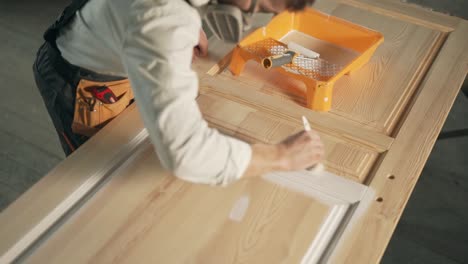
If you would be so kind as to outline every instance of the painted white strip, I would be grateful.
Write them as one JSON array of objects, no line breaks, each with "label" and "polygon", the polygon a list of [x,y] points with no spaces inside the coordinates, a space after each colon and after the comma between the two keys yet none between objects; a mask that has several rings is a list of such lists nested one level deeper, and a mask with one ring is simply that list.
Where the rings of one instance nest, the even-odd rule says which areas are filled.
[{"label": "painted white strip", "polygon": [[249,204],[250,201],[249,196],[245,195],[243,196],[237,200],[232,209],[229,216],[230,219],[237,222],[241,222],[243,219],[247,211]]},{"label": "painted white strip", "polygon": [[359,201],[367,189],[367,187],[358,183],[352,181],[326,171],[319,173],[315,173],[303,170],[305,171],[279,172],[274,172],[262,176],[263,179],[296,191],[304,194],[312,198],[320,199],[328,204],[344,203],[349,204],[354,203]]},{"label": "painted white strip", "polygon": [[301,184],[301,182],[296,179],[292,178],[283,177],[277,174],[270,174],[264,178],[269,181],[277,184],[281,186],[303,194],[311,198],[316,199],[330,206],[341,203],[347,203],[346,200],[340,199],[334,196],[333,194],[320,191],[319,188],[312,187],[305,184]]},{"label": "painted white strip", "polygon": [[331,259],[332,253],[343,244],[343,242],[349,234],[353,226],[367,210],[375,195],[374,191],[368,187],[325,171],[321,173],[313,173],[306,171],[300,171],[298,172],[277,172],[264,175],[263,178],[269,181],[303,194],[312,198],[317,199],[331,206],[330,212],[322,224],[319,232],[304,256],[300,264],[309,264],[321,262],[334,263]]},{"label": "painted white strip", "polygon": [[314,264],[319,262],[323,255],[325,251],[328,247],[334,236],[336,231],[343,221],[344,217],[346,213],[350,207],[350,205],[338,205],[333,207],[332,208],[329,214],[322,224],[319,232],[301,261],[301,264]]},{"label": "painted white strip", "polygon": [[[353,213],[349,220],[346,224],[346,227],[339,236],[340,236],[337,241],[336,239],[330,247],[332,247],[336,250],[339,250],[347,240],[347,239],[351,234],[352,227],[357,223],[375,200],[375,192],[372,188],[368,187],[366,191],[361,198],[357,208]],[[333,254],[329,251],[327,256],[323,257],[330,263],[337,263],[333,259]]]},{"label": "painted white strip", "polygon": [[58,205],[36,225],[29,231],[8,250],[0,258],[0,264],[7,264],[11,263],[27,250],[27,249],[52,227],[75,205],[103,180],[117,170],[134,152],[143,140],[144,140],[149,136],[145,128],[137,136],[133,138],[121,152],[117,154],[115,158],[103,166],[90,177],[79,187]]}]

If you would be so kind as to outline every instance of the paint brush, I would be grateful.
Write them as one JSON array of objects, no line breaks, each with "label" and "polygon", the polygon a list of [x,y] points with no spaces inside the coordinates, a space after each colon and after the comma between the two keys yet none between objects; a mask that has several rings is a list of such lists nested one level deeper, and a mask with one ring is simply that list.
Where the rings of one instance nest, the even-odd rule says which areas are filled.
[{"label": "paint brush", "polygon": [[[314,173],[319,173],[323,171],[324,171],[324,165],[321,163],[316,163],[318,164],[306,169]],[[311,131],[311,127],[310,124],[305,116],[302,116],[303,126],[304,124],[304,130],[307,131]]]},{"label": "paint brush", "polygon": [[303,126],[304,124],[304,130],[307,131],[311,131],[311,128],[310,124],[305,116],[302,116]]},{"label": "paint brush", "polygon": [[[264,68],[268,69],[281,66],[287,64],[292,63],[296,57],[302,55],[300,59],[319,60],[320,54],[316,52],[306,48],[294,42],[290,42],[287,46],[287,50],[285,50],[283,54],[278,54],[264,58],[263,58],[261,63]],[[273,47],[277,49],[278,47]]]}]

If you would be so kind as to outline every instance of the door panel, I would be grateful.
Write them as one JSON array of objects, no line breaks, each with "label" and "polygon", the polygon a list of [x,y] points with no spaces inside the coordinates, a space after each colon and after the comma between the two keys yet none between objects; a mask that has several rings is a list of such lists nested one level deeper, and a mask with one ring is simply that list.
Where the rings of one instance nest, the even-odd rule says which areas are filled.
[{"label": "door panel", "polygon": [[111,180],[62,226],[48,241],[37,248],[26,261],[32,263],[138,263],[142,262],[173,263],[300,263],[314,263],[323,258],[336,247],[348,227],[348,223],[357,212],[356,208],[366,206],[362,201],[370,197],[367,187],[330,174],[313,175],[309,172],[281,173],[270,174],[260,178],[238,182],[226,188],[214,188],[203,185],[193,185],[177,179],[162,169],[150,143],[146,140],[134,155],[111,175]]},{"label": "door panel", "polygon": [[[354,122],[363,127],[389,135],[400,120],[417,88],[444,41],[446,37],[446,33],[378,13],[372,12],[345,4],[337,4],[330,14],[378,31],[384,35],[385,41],[376,51],[369,63],[359,70],[339,79],[334,86],[331,114]],[[236,77],[226,70],[220,74],[219,78],[235,80],[255,91],[295,103],[301,106],[305,106],[305,88],[302,82],[279,75],[273,70],[265,70],[255,62],[249,62],[240,77]],[[249,100],[246,96],[242,99]]]},{"label": "door panel", "polygon": [[[303,130],[303,126],[300,115],[296,120],[289,120],[251,105],[247,105],[235,100],[223,98],[222,96],[207,91],[200,95],[197,100],[206,120],[226,134],[238,138],[251,142],[260,142],[274,144],[293,134]],[[324,163],[329,171],[339,175],[347,177],[358,182],[363,182],[371,167],[379,156],[379,152],[372,149],[355,141],[347,140],[335,135],[320,131],[319,126],[317,128],[326,147],[325,152],[325,159]]]},{"label": "door panel", "polygon": [[[300,118],[304,114],[325,141],[327,169],[341,176],[324,172],[321,177],[307,173],[270,174],[262,178],[240,181],[223,189],[186,183],[169,174],[159,164],[150,144],[136,108],[132,107],[113,121],[18,200],[0,214],[0,263],[8,263],[18,258],[30,263],[65,263],[89,261],[96,263],[124,262],[179,263],[225,263],[222,258],[226,256],[227,262],[274,263],[314,263],[318,261],[333,263],[378,263],[398,221],[467,72],[468,22],[404,4],[397,0],[318,0],[316,6],[322,10],[381,31],[386,39],[369,64],[359,71],[343,78],[335,85],[334,110],[328,113],[313,112],[301,106],[301,85],[279,77],[274,74],[256,69],[257,65],[251,64],[239,79],[225,72],[219,73],[229,60],[229,55],[218,65],[207,72],[226,52],[226,45],[210,41],[211,57],[199,60],[194,66],[200,77],[200,108],[210,124],[225,133],[252,142],[276,142],[302,128]],[[288,89],[278,89],[285,83],[290,85]]]},{"label": "door panel", "polygon": [[444,41],[446,34],[438,31],[380,14],[371,12],[341,3],[331,14],[345,19],[357,24],[374,29],[382,33],[385,39],[368,64],[350,76],[338,80],[335,87],[334,96],[333,113],[343,116],[368,127],[389,134],[396,123],[402,115],[410,99],[414,94],[424,75]]}]

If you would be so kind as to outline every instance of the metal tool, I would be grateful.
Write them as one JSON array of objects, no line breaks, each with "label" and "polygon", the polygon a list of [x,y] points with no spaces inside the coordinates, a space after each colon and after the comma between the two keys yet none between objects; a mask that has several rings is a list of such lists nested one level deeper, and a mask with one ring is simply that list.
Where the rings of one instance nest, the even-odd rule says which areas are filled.
[{"label": "metal tool", "polygon": [[[302,66],[303,68],[314,69],[311,66],[302,62],[296,57],[301,55],[300,59],[304,60],[319,60],[320,54],[304,47],[294,42],[291,42],[287,44],[288,49],[282,54],[276,55],[265,58],[262,60],[262,64],[265,69],[268,69],[281,66],[286,64],[295,63]],[[282,50],[284,48],[274,46],[272,49],[272,53],[279,53],[278,49]],[[318,63],[326,64],[328,62],[322,61],[318,61]],[[311,61],[310,64],[312,65],[315,61]]]},{"label": "metal tool", "polygon": [[118,98],[116,96],[109,87],[105,86],[92,86],[85,89],[93,95],[93,97],[106,104],[112,104],[116,102],[117,102]]},{"label": "metal tool", "polygon": [[297,54],[295,52],[291,51],[286,51],[284,54],[276,55],[264,58],[263,59],[261,63],[265,69],[270,69],[276,67],[278,67],[283,65],[292,63],[292,62]]},{"label": "metal tool", "polygon": [[94,97],[86,96],[83,92],[82,90],[78,90],[79,95],[80,93],[80,98],[78,99],[80,103],[80,105],[82,105],[86,106],[89,112],[94,112],[95,110],[94,108],[96,103],[96,99]]},{"label": "metal tool", "polygon": [[95,109],[96,99],[93,97],[83,97],[82,99],[87,106],[89,111],[92,112],[96,111]]},{"label": "metal tool", "polygon": [[[292,50],[288,49],[289,46],[273,39],[269,38],[264,40],[259,41],[245,47],[244,49],[262,58],[261,61],[262,66],[266,69],[270,69],[276,67],[281,67],[285,70],[296,74],[301,75],[321,81],[325,81],[337,74],[342,70],[343,66],[331,63],[323,59],[319,58],[319,54],[310,50],[308,52],[304,52],[307,49],[299,45],[294,43],[291,47],[296,50]],[[309,57],[305,54],[314,54],[313,57]],[[303,51],[304,53],[297,52],[298,50]]]}]

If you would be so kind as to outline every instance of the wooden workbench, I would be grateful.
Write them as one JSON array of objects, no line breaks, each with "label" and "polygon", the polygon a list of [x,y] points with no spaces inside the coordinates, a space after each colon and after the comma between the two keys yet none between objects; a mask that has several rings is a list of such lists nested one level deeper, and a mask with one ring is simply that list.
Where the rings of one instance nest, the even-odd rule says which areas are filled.
[{"label": "wooden workbench", "polygon": [[301,173],[284,175],[274,174],[257,179],[240,181],[226,188],[196,185],[181,181],[162,169],[144,130],[136,108],[131,107],[41,180],[0,215],[0,264],[16,258],[34,263],[114,263],[300,263],[328,262],[335,263],[375,263],[380,260],[468,70],[468,21],[435,13],[394,0],[323,0],[314,5],[319,10],[381,32],[386,38],[369,63],[362,69],[340,79],[335,85],[332,110],[328,113],[313,112],[303,107],[304,99],[301,89],[292,80],[284,79],[250,64],[238,79],[225,70],[230,47],[211,40],[212,53],[208,59],[198,60],[194,67],[200,75],[200,93],[197,100],[204,115],[211,125],[230,135],[252,142],[274,143],[303,128],[300,118],[304,114],[320,134],[326,146],[325,164],[328,171],[341,177],[328,174],[318,177]]}]

